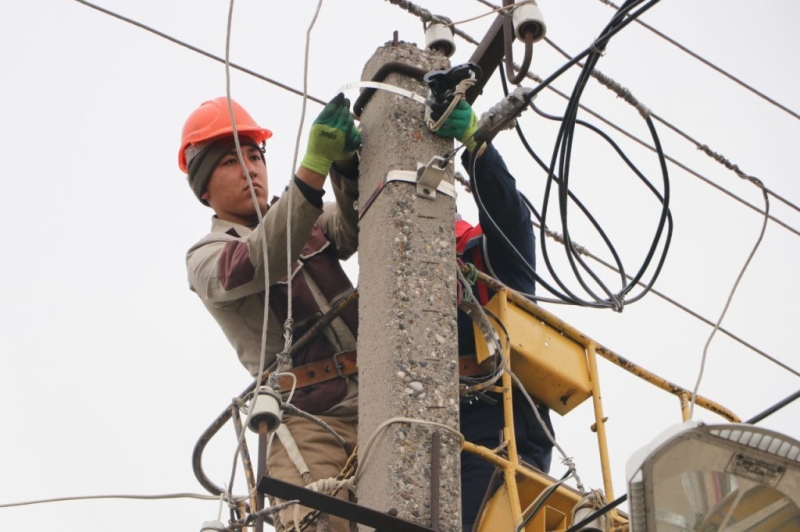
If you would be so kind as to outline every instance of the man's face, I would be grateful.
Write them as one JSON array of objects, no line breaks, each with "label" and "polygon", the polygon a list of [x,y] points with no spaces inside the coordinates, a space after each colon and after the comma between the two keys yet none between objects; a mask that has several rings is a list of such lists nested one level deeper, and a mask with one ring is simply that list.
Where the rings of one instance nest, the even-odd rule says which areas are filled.
[{"label": "man's face", "polygon": [[[256,224],[258,219],[246,178],[235,150],[232,150],[221,159],[212,173],[207,189],[202,198],[206,200],[220,219],[252,227]],[[262,214],[266,212],[268,192],[267,171],[260,149],[250,145],[243,145],[241,148],[247,168],[249,172]]]}]

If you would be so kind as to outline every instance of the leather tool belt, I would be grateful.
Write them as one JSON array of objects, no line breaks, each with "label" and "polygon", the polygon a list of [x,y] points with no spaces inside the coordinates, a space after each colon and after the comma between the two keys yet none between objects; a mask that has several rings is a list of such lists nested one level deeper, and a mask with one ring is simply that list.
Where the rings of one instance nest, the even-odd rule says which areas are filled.
[{"label": "leather tool belt", "polygon": [[[295,375],[297,381],[294,389],[299,389],[331,380],[335,378],[351,376],[358,374],[357,359],[357,354],[355,350],[336,354],[331,357],[286,370],[285,372]],[[287,375],[283,375],[277,380],[282,392],[287,392],[291,390],[293,385],[293,379]]]},{"label": "leather tool belt", "polygon": [[[358,371],[356,351],[337,353],[331,357],[286,370],[285,373],[292,373],[297,379],[295,389],[300,389],[336,378],[357,375]],[[473,377],[490,373],[486,366],[478,364],[475,355],[459,356],[459,377]],[[292,389],[293,379],[287,375],[283,375],[277,380],[282,392],[287,392]]]}]

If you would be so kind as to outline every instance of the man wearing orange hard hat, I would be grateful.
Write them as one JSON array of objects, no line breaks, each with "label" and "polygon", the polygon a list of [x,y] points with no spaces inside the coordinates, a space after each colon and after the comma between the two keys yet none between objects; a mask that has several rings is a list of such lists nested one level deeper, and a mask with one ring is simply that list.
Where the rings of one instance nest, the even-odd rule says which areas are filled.
[{"label": "man wearing orange hard hat", "polygon": [[[270,476],[299,485],[338,476],[357,443],[357,383],[355,354],[358,319],[356,304],[349,306],[305,346],[288,355],[285,351],[285,333],[298,339],[335,303],[355,290],[339,263],[357,251],[358,215],[355,205],[358,195],[355,149],[360,145],[360,135],[343,93],[329,102],[311,126],[306,152],[294,177],[281,194],[269,205],[264,145],[273,132],[259,126],[240,104],[223,97],[202,103],[185,121],[178,158],[195,197],[214,211],[210,233],[189,250],[186,258],[190,286],[222,328],[245,368],[255,377],[269,367],[276,372],[291,372],[295,377],[278,381],[282,392],[292,392],[292,405],[323,420],[345,440],[344,444],[320,426],[300,416],[285,414],[267,455]],[[289,508],[281,512],[278,525],[289,528],[294,524],[295,509]],[[337,532],[351,530],[348,521],[329,516],[329,529]],[[323,203],[323,185],[330,174],[336,202]],[[266,346],[262,350],[262,330],[267,325]],[[339,497],[347,499],[347,490],[340,490]],[[298,516],[303,517],[309,509],[302,507]],[[233,132],[237,133],[241,159]],[[287,258],[287,234],[291,249]],[[286,267],[291,258],[291,276]]]}]

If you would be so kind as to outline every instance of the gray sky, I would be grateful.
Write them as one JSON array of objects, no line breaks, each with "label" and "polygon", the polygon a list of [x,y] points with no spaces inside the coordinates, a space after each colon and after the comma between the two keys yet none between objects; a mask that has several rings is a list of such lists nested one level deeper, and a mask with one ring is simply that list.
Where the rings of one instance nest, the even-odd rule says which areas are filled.
[{"label": "gray sky", "polygon": [[[6,230],[6,257],[0,264],[0,405],[4,427],[0,439],[0,504],[72,495],[202,492],[191,471],[191,451],[200,433],[250,381],[231,348],[186,282],[184,252],[208,231],[210,212],[195,200],[176,164],[181,129],[186,116],[202,102],[225,93],[224,66],[75,2],[44,0],[0,4],[0,37],[4,74],[0,89],[0,134],[2,138],[0,219]],[[613,39],[597,68],[621,82],[657,114],[724,155],[790,201],[800,201],[796,159],[800,121],[766,103],[635,24]],[[664,0],[643,19],[792,109],[800,110],[800,83],[794,65],[800,39],[793,25],[800,15],[795,2],[769,2]],[[760,229],[762,217],[670,164],[675,231],[669,256],[656,288],[715,321]],[[693,388],[709,328],[651,294],[622,313],[551,306],[546,307],[610,348],[683,387]],[[786,364],[800,370],[792,340],[800,285],[797,276],[798,236],[772,222],[734,299],[723,326]],[[310,40],[309,93],[328,101],[343,84],[359,80],[364,62],[398,29],[401,39],[424,44],[420,21],[387,2],[326,0]],[[580,132],[573,157],[571,185],[607,229],[631,270],[642,261],[658,212],[642,186],[598,138]],[[47,526],[67,531],[195,530],[217,515],[217,503],[179,500],[71,502],[0,510],[0,530]],[[240,2],[234,10],[232,61],[302,90],[305,35],[317,2]],[[678,400],[602,361],[600,366],[616,495],[626,492],[624,466],[630,454],[680,418]],[[720,334],[712,342],[700,392],[747,419],[798,389],[800,379]],[[303,99],[257,79],[234,71],[231,93],[263,126],[274,130],[266,152],[273,194],[289,179]],[[101,5],[223,56],[228,2],[108,0]],[[541,0],[550,38],[573,54],[588,46],[614,12],[597,0]],[[589,401],[568,416],[554,419],[559,441],[576,462],[583,481],[594,488],[602,485]],[[761,208],[761,193],[663,126],[657,125],[667,154]],[[541,207],[545,179],[510,131],[496,141],[525,193]],[[583,102],[644,139],[648,131],[636,111],[591,80]],[[206,471],[218,485],[228,481],[234,446],[233,429],[225,427],[207,450]],[[556,128],[528,111],[521,123],[536,151],[550,159]],[[433,12],[461,20],[488,10],[475,0],[420,1]],[[604,127],[652,180],[659,183],[655,156]],[[762,423],[800,440],[798,403]],[[544,43],[536,46],[532,71],[545,77],[564,60]],[[574,216],[573,239],[605,258],[595,236]],[[500,99],[499,80],[495,78],[475,107],[479,114]],[[799,213],[773,200],[772,213],[793,227],[800,228]],[[566,101],[545,90],[537,101],[548,112],[562,114]],[[492,17],[460,26],[476,38],[483,36]],[[467,61],[474,48],[459,38],[453,64]],[[470,195],[461,193],[458,208],[469,219],[477,219]],[[577,69],[554,84],[570,93]],[[321,109],[309,101],[306,125]],[[721,419],[701,410],[695,418],[716,422]],[[559,245],[548,241],[550,253],[561,256]],[[564,468],[555,459],[552,472],[559,476]],[[356,258],[347,265],[356,280]]]}]

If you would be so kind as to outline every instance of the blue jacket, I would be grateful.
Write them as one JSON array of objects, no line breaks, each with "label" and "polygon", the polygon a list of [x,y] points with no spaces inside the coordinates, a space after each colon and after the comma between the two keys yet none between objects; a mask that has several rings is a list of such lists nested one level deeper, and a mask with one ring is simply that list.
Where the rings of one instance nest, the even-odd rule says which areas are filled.
[{"label": "blue jacket", "polygon": [[[531,266],[535,267],[535,236],[532,228],[530,211],[523,201],[516,187],[516,182],[496,149],[490,144],[482,156],[476,160],[475,181],[485,208],[497,226]],[[481,212],[479,225],[473,226],[462,220],[456,221],[456,254],[462,261],[474,264],[477,269],[493,276],[511,288],[524,293],[533,294],[535,290],[535,281],[532,275],[509,256],[500,240],[501,236]],[[529,404],[519,391],[515,390],[513,402],[518,445],[521,455],[546,472],[549,468],[551,443],[542,429]],[[496,425],[502,426],[502,402],[492,405],[479,401],[461,404],[461,429],[467,440],[493,447],[492,440],[497,438]],[[470,354],[476,352],[471,318],[459,311],[458,321],[459,337],[459,354]],[[479,301],[484,305],[493,294],[479,282],[474,290]],[[537,409],[551,432],[553,432],[548,409],[542,405]],[[469,155],[465,151],[462,162],[469,173]]]}]

